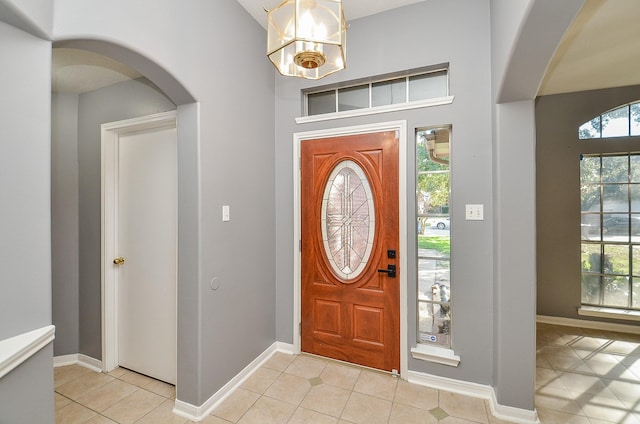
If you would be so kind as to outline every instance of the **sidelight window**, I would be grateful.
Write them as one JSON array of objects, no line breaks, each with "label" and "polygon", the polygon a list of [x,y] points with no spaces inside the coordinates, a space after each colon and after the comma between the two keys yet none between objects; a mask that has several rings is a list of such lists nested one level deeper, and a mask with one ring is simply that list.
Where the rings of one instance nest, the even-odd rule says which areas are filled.
[{"label": "sidelight window", "polygon": [[451,126],[417,129],[416,136],[417,240],[417,275],[418,343],[447,348],[451,347],[452,314],[451,307],[451,285],[450,272],[451,268],[450,245],[451,233],[450,206],[450,148]]}]

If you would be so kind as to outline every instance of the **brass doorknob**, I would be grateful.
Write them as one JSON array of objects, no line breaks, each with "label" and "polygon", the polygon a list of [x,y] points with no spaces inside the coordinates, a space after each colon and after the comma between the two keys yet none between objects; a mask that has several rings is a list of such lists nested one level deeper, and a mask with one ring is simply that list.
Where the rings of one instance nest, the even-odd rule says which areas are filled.
[{"label": "brass doorknob", "polygon": [[118,257],[113,260],[113,263],[117,265],[121,265],[124,264],[125,260],[124,257]]}]

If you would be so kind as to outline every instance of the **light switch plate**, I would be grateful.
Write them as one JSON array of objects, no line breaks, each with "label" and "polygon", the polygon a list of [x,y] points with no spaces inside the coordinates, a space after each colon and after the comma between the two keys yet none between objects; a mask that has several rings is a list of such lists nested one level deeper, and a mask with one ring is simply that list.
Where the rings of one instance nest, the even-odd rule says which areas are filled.
[{"label": "light switch plate", "polygon": [[480,221],[484,220],[483,204],[467,204],[466,206],[466,210],[465,214],[466,220],[478,220]]},{"label": "light switch plate", "polygon": [[229,205],[223,205],[222,208],[222,220],[223,222],[227,222],[230,221],[230,209]]}]

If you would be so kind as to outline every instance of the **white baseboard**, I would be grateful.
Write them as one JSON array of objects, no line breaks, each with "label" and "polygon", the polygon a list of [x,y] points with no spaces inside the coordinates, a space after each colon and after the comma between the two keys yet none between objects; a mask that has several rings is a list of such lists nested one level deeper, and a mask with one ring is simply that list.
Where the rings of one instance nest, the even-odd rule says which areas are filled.
[{"label": "white baseboard", "polygon": [[274,354],[278,351],[289,354],[293,353],[293,345],[279,342],[275,342],[219,390],[200,406],[196,406],[176,399],[173,412],[175,414],[195,422],[198,422],[205,418],[223,401],[238,388],[259,368]]},{"label": "white baseboard", "polygon": [[78,364],[76,365],[82,366],[96,372],[102,372],[102,365],[101,361],[82,354],[70,354],[68,355],[63,355],[57,356],[53,358],[53,363],[54,367],[58,367]]},{"label": "white baseboard", "polygon": [[411,383],[472,397],[488,400],[491,408],[491,412],[496,418],[510,422],[522,424],[532,424],[539,423],[536,411],[527,410],[501,405],[497,401],[494,389],[490,386],[446,378],[415,371],[408,371],[408,376],[407,380]]},{"label": "white baseboard", "polygon": [[635,334],[640,334],[640,326],[597,321],[560,317],[537,315],[537,322],[564,326],[586,328],[590,329]]}]

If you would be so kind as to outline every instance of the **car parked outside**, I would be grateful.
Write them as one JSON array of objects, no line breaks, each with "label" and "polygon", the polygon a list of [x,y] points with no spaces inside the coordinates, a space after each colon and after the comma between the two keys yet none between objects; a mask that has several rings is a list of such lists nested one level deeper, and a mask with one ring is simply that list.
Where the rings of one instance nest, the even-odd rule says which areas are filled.
[{"label": "car parked outside", "polygon": [[450,218],[448,217],[433,217],[427,219],[427,223],[430,227],[434,227],[438,229],[442,230],[450,228]]}]

